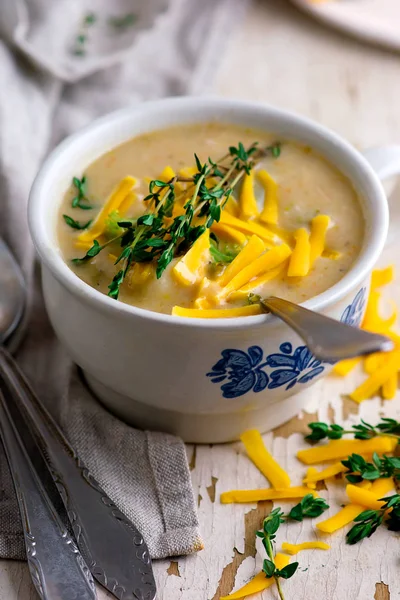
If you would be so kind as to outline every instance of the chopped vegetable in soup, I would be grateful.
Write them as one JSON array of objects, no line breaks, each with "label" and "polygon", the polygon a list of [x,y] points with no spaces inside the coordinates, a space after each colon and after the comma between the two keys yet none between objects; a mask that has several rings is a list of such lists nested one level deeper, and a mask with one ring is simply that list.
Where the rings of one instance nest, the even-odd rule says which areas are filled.
[{"label": "chopped vegetable in soup", "polygon": [[75,176],[62,204],[59,229],[60,246],[65,259],[77,275],[91,286],[117,300],[153,311],[189,317],[232,317],[259,314],[259,297],[274,295],[299,303],[320,293],[337,283],[351,267],[361,248],[364,230],[364,221],[359,200],[349,180],[310,148],[262,132],[226,124],[211,123],[175,127],[138,136],[99,158],[82,173]]}]

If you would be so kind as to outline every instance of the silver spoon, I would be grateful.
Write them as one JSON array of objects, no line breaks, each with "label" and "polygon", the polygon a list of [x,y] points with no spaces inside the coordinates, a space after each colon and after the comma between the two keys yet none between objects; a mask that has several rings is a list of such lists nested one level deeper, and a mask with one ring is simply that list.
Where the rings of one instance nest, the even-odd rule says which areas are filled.
[{"label": "silver spoon", "polygon": [[346,324],[283,299],[275,297],[269,297],[260,301],[261,306],[267,311],[280,318],[302,338],[314,356],[321,361],[332,362],[375,352],[392,350],[394,346],[393,341],[385,336],[368,332]]},{"label": "silver spoon", "polygon": [[[0,387],[4,389],[4,394],[0,391],[0,436],[4,446],[14,485],[21,517],[28,564],[33,583],[41,600],[51,600],[55,598],[66,600],[73,598],[85,600],[95,600],[96,594],[93,579],[78,550],[75,543],[60,519],[50,498],[38,477],[24,446],[10,413],[6,396],[8,391],[0,378]],[[1,348],[16,328],[22,317],[25,305],[25,287],[23,277],[15,260],[2,240],[0,238],[0,354]]]},{"label": "silver spoon", "polygon": [[[52,536],[54,544],[58,543],[59,551],[49,556],[46,565],[37,554],[31,572],[40,563],[40,575],[47,578],[47,588],[52,590],[51,596],[42,594],[45,587],[33,580],[39,595],[46,600],[57,598],[61,600],[92,600],[96,595],[87,596],[87,574],[86,563],[95,578],[115,596],[127,600],[154,600],[156,590],[150,557],[145,541],[137,529],[113,503],[79,458],[53,419],[33,391],[4,345],[7,336],[12,333],[23,313],[25,289],[19,268],[5,245],[0,243],[0,290],[8,289],[0,295],[1,316],[0,321],[0,365],[0,384],[23,419],[31,428],[65,506],[81,554],[75,551],[68,553],[64,550],[59,528],[55,520],[47,519],[45,529],[41,529],[36,519],[36,506],[27,494],[24,498],[24,511],[21,515],[25,529],[28,562],[31,560],[29,541],[34,527],[38,537]],[[81,593],[71,596],[71,576],[81,587]],[[19,465],[10,461],[10,468],[14,469],[13,475],[21,482],[24,474],[15,470]],[[11,411],[3,411],[1,433],[10,418]],[[13,451],[9,444],[10,439],[2,435],[3,444],[7,447],[7,454],[12,455]],[[25,512],[29,513],[29,528],[25,517]],[[46,504],[48,500],[42,495],[42,503]]]}]

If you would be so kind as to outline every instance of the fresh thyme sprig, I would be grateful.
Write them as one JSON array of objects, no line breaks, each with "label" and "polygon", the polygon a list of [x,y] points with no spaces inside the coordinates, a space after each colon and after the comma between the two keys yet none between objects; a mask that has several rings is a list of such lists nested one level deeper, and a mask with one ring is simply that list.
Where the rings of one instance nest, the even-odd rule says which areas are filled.
[{"label": "fresh thyme sprig", "polygon": [[[195,153],[196,171],[192,178],[174,177],[168,181],[152,180],[149,185],[149,193],[144,199],[148,207],[146,213],[136,220],[120,220],[113,224],[113,232],[123,232],[118,236],[121,251],[115,264],[121,263],[121,267],[115,275],[109,286],[109,295],[117,300],[120,288],[133,263],[152,261],[156,262],[156,275],[159,279],[174,257],[183,255],[207,229],[220,220],[221,212],[241,178],[250,172],[260,157],[270,155],[276,158],[280,153],[280,144],[277,143],[267,148],[259,148],[257,143],[252,144],[246,149],[240,141],[237,147],[231,146],[227,154],[216,162],[209,158],[203,164]],[[80,180],[75,177],[73,182],[79,194],[74,198],[73,205],[88,209],[85,191],[85,176]],[[211,254],[214,261],[226,264],[232,260],[236,254],[231,251],[223,251],[212,243]],[[79,264],[98,254],[105,246],[96,245],[90,249],[84,258],[75,260],[75,264]],[[174,217],[174,208],[177,200],[184,200],[183,211]],[[177,193],[176,182],[183,182],[187,184],[185,191]]]},{"label": "fresh thyme sprig", "polygon": [[400,495],[397,494],[380,499],[385,502],[380,510],[366,510],[359,514],[354,520],[356,524],[349,530],[346,536],[346,540],[348,544],[352,545],[362,540],[371,536],[383,522],[387,512],[390,508],[386,522],[389,530],[400,531]]},{"label": "fresh thyme sprig", "polygon": [[293,576],[296,571],[298,566],[298,562],[292,563],[281,569],[278,569],[275,564],[275,554],[273,544],[278,530],[281,524],[287,520],[292,520],[301,521],[305,518],[311,518],[319,516],[330,507],[323,498],[316,498],[310,493],[305,496],[288,514],[284,514],[279,507],[273,509],[269,515],[264,519],[262,530],[256,532],[256,536],[260,538],[266,551],[268,558],[263,561],[263,570],[267,578],[273,577],[276,583],[280,599],[284,600],[284,596],[280,583],[280,578],[287,579]]},{"label": "fresh thyme sprig", "polygon": [[76,196],[72,200],[72,208],[80,208],[85,210],[89,210],[93,208],[88,199],[86,195],[86,176],[84,176],[80,179],[75,176],[72,181],[73,185],[77,192]]},{"label": "fresh thyme sprig", "polygon": [[281,569],[277,568],[274,561],[275,555],[273,547],[273,542],[276,537],[276,533],[281,524],[285,520],[285,516],[280,507],[276,507],[264,520],[262,529],[256,533],[257,537],[261,538],[265,550],[267,554],[268,558],[263,561],[263,570],[267,578],[273,577],[276,583],[280,599],[284,600],[284,597],[280,582],[280,578],[288,579],[293,576],[296,571],[298,566],[297,562],[292,563]]},{"label": "fresh thyme sprig", "polygon": [[353,425],[347,430],[336,424],[330,425],[323,422],[312,422],[308,426],[312,432],[304,438],[308,441],[315,442],[327,439],[333,440],[340,439],[346,434],[353,435],[355,439],[364,440],[379,436],[385,436],[394,437],[400,440],[400,422],[390,418],[383,418],[378,424],[374,426],[361,419],[361,424]]},{"label": "fresh thyme sprig", "polygon": [[77,221],[71,217],[65,214],[63,214],[63,218],[66,224],[70,227],[77,230],[83,230],[89,227],[92,222],[92,220],[90,220],[85,223],[81,223]]},{"label": "fresh thyme sprig", "polygon": [[102,245],[95,239],[92,246],[88,250],[84,256],[80,258],[76,258],[72,259],[72,263],[78,265],[84,264],[96,256],[105,248],[120,238],[122,236],[118,236],[108,241]]},{"label": "fresh thyme sprig", "polygon": [[375,480],[379,478],[386,478],[393,477],[396,479],[400,480],[400,458],[396,457],[389,457],[384,455],[381,459],[376,452],[372,457],[372,462],[368,462],[361,456],[357,454],[350,455],[347,459],[342,461],[342,463],[348,470],[346,473],[346,477],[350,483],[358,483],[364,480]]}]

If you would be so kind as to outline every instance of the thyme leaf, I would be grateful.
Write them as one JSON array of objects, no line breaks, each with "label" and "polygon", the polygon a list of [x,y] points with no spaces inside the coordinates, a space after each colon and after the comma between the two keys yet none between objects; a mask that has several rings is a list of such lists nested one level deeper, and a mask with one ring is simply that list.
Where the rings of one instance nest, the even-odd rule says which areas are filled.
[{"label": "thyme leaf", "polygon": [[298,521],[303,521],[304,518],[312,518],[320,516],[321,514],[329,508],[329,506],[326,501],[322,498],[316,498],[310,493],[303,497],[301,501],[295,506],[291,509],[287,518]]},{"label": "thyme leaf", "polygon": [[84,210],[89,210],[93,208],[88,199],[86,193],[86,176],[83,176],[81,180],[77,177],[73,177],[72,183],[76,190],[77,194],[72,200],[72,208],[80,208]]},{"label": "thyme leaf", "polygon": [[388,513],[387,525],[389,530],[400,531],[400,495],[396,494],[380,499],[385,502],[380,510],[366,510],[361,513],[354,519],[355,525],[349,531],[346,536],[346,540],[348,544],[352,545],[360,541],[365,538],[369,538],[378,528],[383,522],[387,511],[390,509],[390,513]]},{"label": "thyme leaf", "polygon": [[78,230],[83,230],[89,227],[92,222],[92,220],[87,221],[87,222],[82,224],[75,220],[71,217],[65,214],[63,214],[63,218],[67,225],[72,228]]}]

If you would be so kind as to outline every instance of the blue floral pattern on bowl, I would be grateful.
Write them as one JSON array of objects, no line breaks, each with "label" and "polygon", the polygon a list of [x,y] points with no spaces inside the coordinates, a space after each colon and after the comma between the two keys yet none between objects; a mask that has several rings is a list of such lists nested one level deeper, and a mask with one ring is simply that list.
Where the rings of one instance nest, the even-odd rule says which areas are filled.
[{"label": "blue floral pattern on bowl", "polygon": [[[238,349],[225,349],[221,352],[222,358],[213,366],[211,371],[206,374],[214,384],[221,384],[221,390],[224,398],[232,399],[242,396],[251,391],[256,393],[267,389],[274,389],[284,386],[287,391],[297,384],[306,384],[323,372],[326,365],[314,357],[305,344],[293,349],[292,343],[284,342],[279,347],[280,352],[268,354],[263,361],[264,352],[260,346],[251,346],[245,351]],[[361,288],[351,304],[347,306],[342,315],[340,321],[353,326],[360,326],[366,302],[366,288]]]}]

